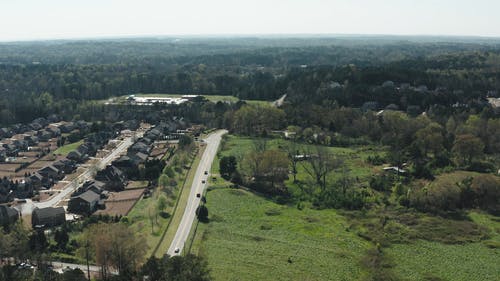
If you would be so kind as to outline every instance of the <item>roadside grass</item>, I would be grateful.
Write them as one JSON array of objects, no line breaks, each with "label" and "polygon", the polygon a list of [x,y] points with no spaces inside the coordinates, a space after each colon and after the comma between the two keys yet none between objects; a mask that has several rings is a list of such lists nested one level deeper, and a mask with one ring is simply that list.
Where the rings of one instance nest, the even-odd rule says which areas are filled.
[{"label": "roadside grass", "polygon": [[207,204],[210,222],[206,224],[200,222],[191,253],[206,256],[214,280],[359,280],[368,274],[360,266],[360,261],[370,244],[348,230],[348,222],[334,210],[314,210],[306,208],[302,210],[278,204],[244,190],[218,187],[207,192]]},{"label": "roadside grass", "polygon": [[80,141],[68,144],[65,145],[60,147],[56,150],[55,149],[54,154],[66,156],[68,153],[76,149],[82,144],[83,144],[83,140],[80,140]]},{"label": "roadside grass", "polygon": [[[182,201],[182,185],[188,171],[179,167],[179,169],[183,172],[175,174],[175,178],[176,186],[170,186],[166,188],[157,187],[151,197],[147,198],[141,198],[132,209],[127,216],[129,223],[129,227],[132,228],[137,235],[144,238],[148,247],[146,255],[148,257],[152,255],[157,246],[163,244],[163,233],[166,231],[175,209],[176,203],[180,197]],[[163,211],[163,215],[157,212],[154,216],[153,232],[152,230],[150,217],[148,213],[152,207],[156,209],[160,196],[165,196],[166,198],[167,207]],[[178,152],[173,156],[172,160],[177,157],[181,157]]]},{"label": "roadside grass", "polygon": [[148,214],[148,207],[152,205],[157,204],[158,200],[158,195],[154,195],[148,198],[143,198],[138,201],[134,207],[130,212],[127,217],[129,221],[129,227],[133,229],[136,234],[144,239],[145,239],[148,248],[147,251],[146,256],[150,257],[152,253],[157,244],[160,242],[161,234],[165,229],[168,222],[169,218],[165,218],[161,216],[157,216],[157,223],[155,224],[154,231],[152,231],[150,220]]},{"label": "roadside grass", "polygon": [[170,213],[173,214],[169,223],[168,223],[166,231],[162,241],[161,241],[155,254],[157,258],[163,257],[167,252],[174,237],[182,218],[190,194],[191,186],[193,182],[196,170],[200,162],[202,156],[205,149],[205,146],[199,148],[198,152],[195,157],[193,163],[192,161],[191,167],[185,176],[185,181],[179,182],[180,196],[176,205],[177,206],[174,212]]}]

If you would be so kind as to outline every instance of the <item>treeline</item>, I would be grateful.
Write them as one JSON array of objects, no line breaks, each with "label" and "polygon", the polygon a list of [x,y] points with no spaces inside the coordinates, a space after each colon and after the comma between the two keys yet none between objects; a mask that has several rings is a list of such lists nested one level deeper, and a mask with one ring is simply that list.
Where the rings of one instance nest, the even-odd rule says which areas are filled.
[{"label": "treeline", "polygon": [[500,44],[498,40],[447,38],[389,37],[375,36],[371,37],[318,37],[312,38],[302,37],[290,38],[254,37],[214,38],[148,38],[105,40],[54,41],[0,43],[0,64],[46,64],[63,65],[86,64],[90,65],[103,64],[139,64],[159,66],[191,64],[230,65],[257,65],[282,67],[292,65],[339,65],[354,63],[364,66],[405,59],[440,55],[452,52],[486,51],[495,50]]}]

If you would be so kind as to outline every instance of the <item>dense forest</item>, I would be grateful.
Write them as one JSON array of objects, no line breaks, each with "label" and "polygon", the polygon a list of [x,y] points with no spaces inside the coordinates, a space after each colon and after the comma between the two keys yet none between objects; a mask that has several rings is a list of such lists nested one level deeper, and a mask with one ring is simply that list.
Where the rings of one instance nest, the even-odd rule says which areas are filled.
[{"label": "dense forest", "polygon": [[[338,105],[360,107],[367,102],[376,102],[378,107],[395,105],[404,110],[411,106],[416,106],[423,111],[436,104],[446,106],[458,103],[472,105],[484,103],[485,97],[498,95],[499,83],[500,51],[499,42],[492,40],[478,43],[470,39],[459,42],[439,41],[435,38],[378,37],[374,38],[351,38],[281,39],[277,38],[203,39],[199,38],[169,39],[86,41],[64,41],[25,43],[0,43],[0,123],[5,125],[17,122],[27,122],[39,116],[54,113],[65,115],[68,108],[77,115],[83,101],[100,100],[115,96],[139,93],[164,93],[232,95],[242,99],[273,100],[287,93],[289,101],[296,103],[307,101],[318,104],[333,99]],[[425,98],[420,97],[422,92],[426,92]]]}]

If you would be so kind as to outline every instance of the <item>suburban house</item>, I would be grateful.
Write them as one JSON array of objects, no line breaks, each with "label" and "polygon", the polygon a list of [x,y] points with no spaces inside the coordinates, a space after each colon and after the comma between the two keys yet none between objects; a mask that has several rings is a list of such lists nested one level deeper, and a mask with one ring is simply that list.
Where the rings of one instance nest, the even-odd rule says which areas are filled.
[{"label": "suburban house", "polygon": [[72,150],[74,151],[69,152],[67,156],[67,158],[74,161],[79,163],[82,162],[88,157],[87,154],[83,154],[78,150]]},{"label": "suburban house", "polygon": [[55,208],[51,207],[45,208],[35,208],[32,213],[32,225],[34,228],[49,227],[57,226],[63,224],[66,220],[65,215],[65,211],[63,207],[59,207]]},{"label": "suburban house", "polygon": [[17,210],[8,206],[0,205],[0,226],[3,226],[11,224],[15,222],[16,222],[19,217],[19,214]]},{"label": "suburban house", "polygon": [[64,173],[52,165],[49,165],[39,170],[38,173],[44,177],[45,178],[51,179],[55,181],[60,180],[64,177]]},{"label": "suburban house", "polygon": [[30,146],[35,146],[39,141],[38,137],[27,134],[24,135],[24,139],[28,144]]},{"label": "suburban house", "polygon": [[69,133],[77,128],[73,122],[68,122],[63,124],[59,127],[61,133]]},{"label": "suburban house", "polygon": [[88,190],[83,193],[77,196],[71,198],[68,204],[68,211],[73,213],[80,214],[90,215],[97,210],[100,203],[100,195],[91,190]]},{"label": "suburban house", "polygon": [[90,190],[100,195],[102,197],[100,198],[105,198],[107,192],[104,191],[105,184],[102,182],[94,180],[90,180],[92,181],[87,181],[80,187],[70,196],[75,197],[85,192]]},{"label": "suburban house", "polygon": [[112,165],[108,165],[106,168],[98,172],[95,177],[95,180],[105,183],[105,189],[112,191],[123,191],[127,183],[127,179],[125,174],[118,168]]},{"label": "suburban house", "polygon": [[46,129],[47,132],[51,133],[52,137],[57,137],[61,135],[61,130],[59,128],[55,127],[53,127],[51,126]]},{"label": "suburban house", "polygon": [[75,162],[72,160],[66,158],[55,162],[51,165],[53,166],[59,170],[64,172],[64,174],[71,174],[76,168]]},{"label": "suburban house", "polygon": [[151,150],[151,147],[148,145],[142,142],[137,142],[131,147],[129,151],[134,152],[140,152],[145,154],[149,154]]},{"label": "suburban house", "polygon": [[12,135],[11,129],[10,131],[8,128],[0,128],[0,137],[4,138],[8,138],[12,137],[13,133]]},{"label": "suburban house", "polygon": [[33,187],[33,188],[37,189],[41,188],[44,183],[44,178],[40,173],[36,172],[29,176],[29,180],[30,180]]},{"label": "suburban house", "polygon": [[52,138],[52,134],[50,132],[46,131],[39,130],[37,134],[38,139],[43,142],[47,142],[48,141]]},{"label": "suburban house", "polygon": [[5,162],[6,158],[6,149],[2,147],[0,147],[0,162]]},{"label": "suburban house", "polygon": [[19,181],[14,182],[12,187],[13,191],[15,197],[21,199],[29,198],[33,197],[34,193],[34,187],[31,180],[28,178],[29,179],[25,179],[18,182]]}]

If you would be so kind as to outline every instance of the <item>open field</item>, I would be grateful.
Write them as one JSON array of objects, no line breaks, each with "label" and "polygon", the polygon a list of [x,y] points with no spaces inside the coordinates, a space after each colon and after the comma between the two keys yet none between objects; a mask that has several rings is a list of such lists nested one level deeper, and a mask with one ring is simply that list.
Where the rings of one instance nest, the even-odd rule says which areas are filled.
[{"label": "open field", "polygon": [[498,280],[500,273],[500,222],[497,217],[489,215],[473,212],[469,215],[474,222],[490,229],[491,239],[481,242],[462,244],[452,244],[452,245],[420,240],[407,244],[397,244],[392,246],[386,250],[388,252],[391,259],[395,264],[393,271],[402,280],[454,280],[458,281],[479,280]]},{"label": "open field", "polygon": [[80,141],[64,145],[65,146],[60,147],[55,151],[53,152],[56,154],[65,156],[70,152],[76,149],[77,148],[82,144],[83,144],[83,140],[80,140]]},{"label": "open field", "polygon": [[191,252],[207,256],[214,280],[357,280],[367,275],[358,264],[370,244],[346,229],[349,223],[334,210],[317,211],[309,209],[299,210],[293,207],[282,206],[243,190],[223,188],[207,192],[207,204],[210,220],[209,224],[199,224],[195,242]]},{"label": "open field", "polygon": [[[374,209],[365,213],[359,212],[328,210],[317,210],[305,207],[301,211],[293,206],[278,205],[273,201],[247,191],[229,188],[231,184],[218,176],[218,158],[212,167],[211,188],[206,197],[210,220],[208,224],[199,223],[196,232],[191,234],[192,241],[188,246],[192,253],[206,256],[215,280],[363,280],[373,278],[394,278],[398,280],[496,280],[500,273],[500,220],[496,216],[475,212],[468,212],[464,221],[416,212],[409,209]],[[354,146],[349,148],[339,147],[328,147],[330,152],[343,158],[351,176],[366,184],[372,174],[381,172],[382,167],[369,164],[365,159],[370,155],[385,154],[386,148],[373,146]],[[252,149],[254,139],[228,135],[219,156],[233,155],[239,158]],[[438,176],[433,185],[454,187],[457,182],[468,176],[477,176],[477,173],[459,171]],[[382,263],[374,266],[373,261],[377,241],[382,241],[381,250],[384,254]],[[303,183],[311,182],[310,177],[299,163],[298,180]],[[277,148],[288,141],[272,139],[267,142],[267,148]],[[296,192],[300,189],[290,179],[285,183],[291,192]],[[329,268],[321,268],[322,260],[329,260]],[[341,171],[335,171],[329,180],[334,180],[340,175]],[[388,225],[381,227],[381,220],[384,216]],[[300,272],[308,272],[307,277]],[[290,256],[292,264],[287,263]]]}]

